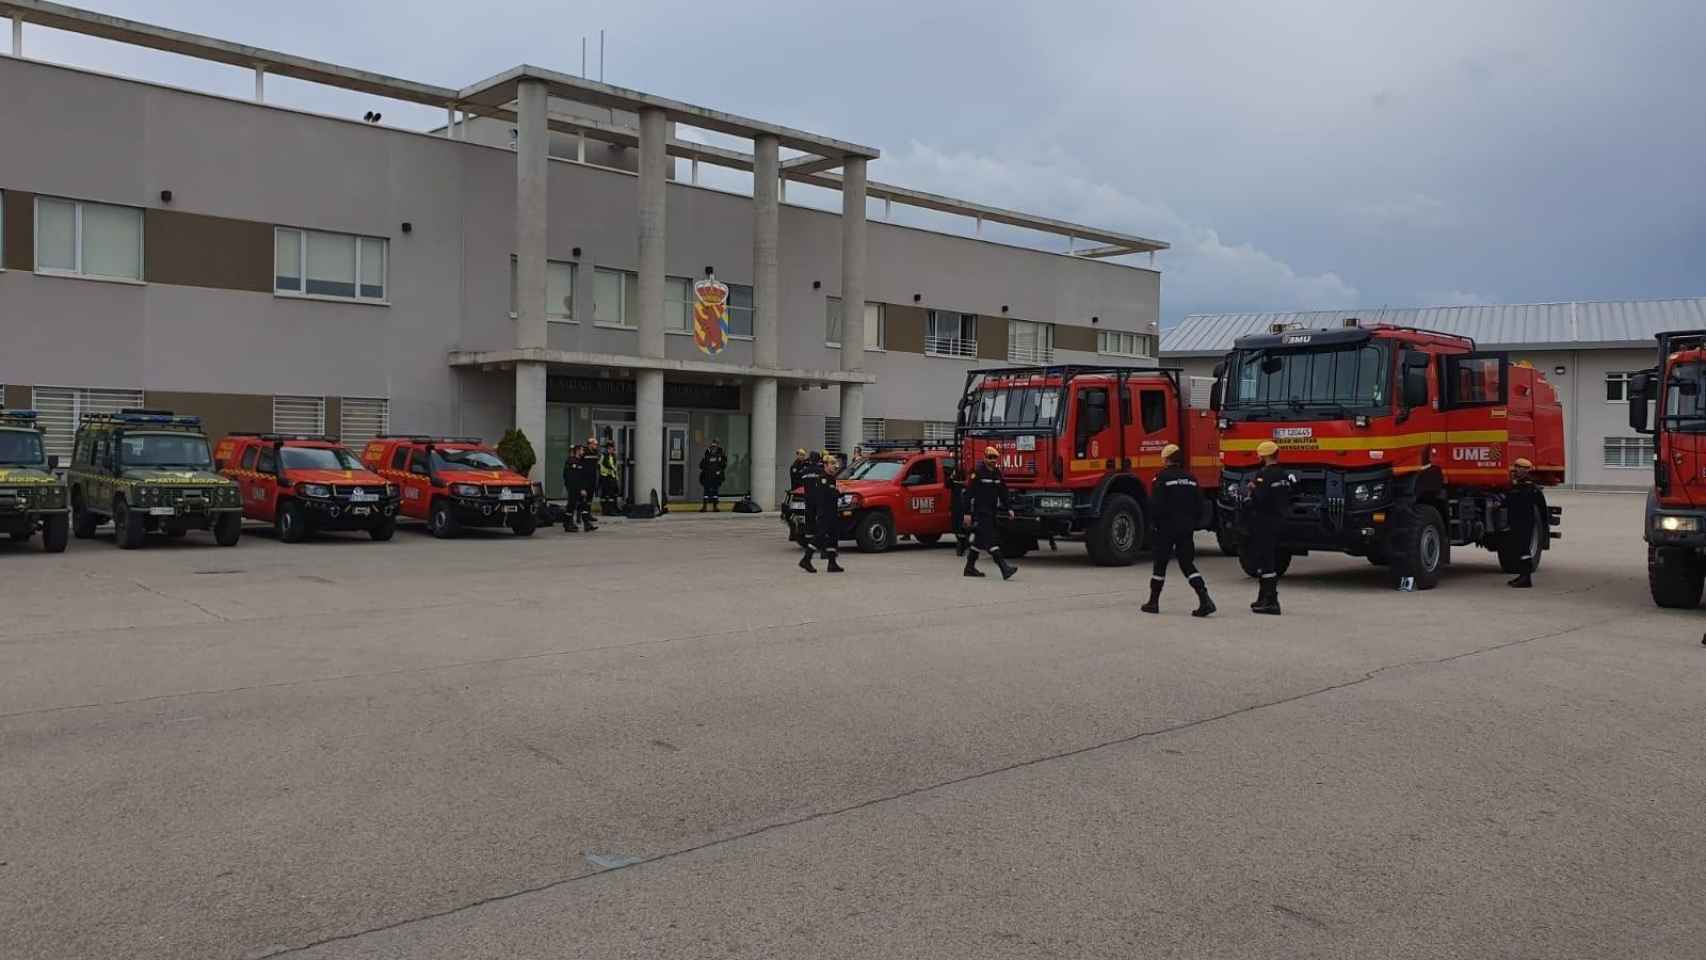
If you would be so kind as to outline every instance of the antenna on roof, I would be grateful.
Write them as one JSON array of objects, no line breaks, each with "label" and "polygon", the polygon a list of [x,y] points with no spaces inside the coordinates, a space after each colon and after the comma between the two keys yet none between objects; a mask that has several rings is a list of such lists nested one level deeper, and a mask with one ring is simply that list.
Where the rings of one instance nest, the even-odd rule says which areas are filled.
[{"label": "antenna on roof", "polygon": [[583,79],[586,77],[587,67],[587,39],[584,35],[581,39],[581,52],[582,56],[581,75]]},{"label": "antenna on roof", "polygon": [[601,27],[600,34],[600,83],[604,82],[605,43],[605,30]]}]

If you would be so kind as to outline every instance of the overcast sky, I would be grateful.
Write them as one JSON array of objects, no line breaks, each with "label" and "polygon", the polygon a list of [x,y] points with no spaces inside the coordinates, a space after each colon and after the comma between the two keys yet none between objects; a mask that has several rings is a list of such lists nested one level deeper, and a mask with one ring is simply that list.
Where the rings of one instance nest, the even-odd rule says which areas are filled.
[{"label": "overcast sky", "polygon": [[[1103,2],[941,3],[919,0],[723,2],[378,0],[84,0],[82,7],[445,86],[464,86],[522,62],[578,72],[582,35],[591,36],[590,75],[598,76],[597,31],[607,30],[606,81],[881,147],[871,178],[1161,239],[1163,324],[1197,311],[1334,308],[1706,295],[1706,4],[1696,0],[1535,0]],[[253,92],[250,73],[31,27],[27,55],[240,96]],[[427,128],[443,114],[272,78],[269,100],[354,116],[379,108],[387,121]]]}]

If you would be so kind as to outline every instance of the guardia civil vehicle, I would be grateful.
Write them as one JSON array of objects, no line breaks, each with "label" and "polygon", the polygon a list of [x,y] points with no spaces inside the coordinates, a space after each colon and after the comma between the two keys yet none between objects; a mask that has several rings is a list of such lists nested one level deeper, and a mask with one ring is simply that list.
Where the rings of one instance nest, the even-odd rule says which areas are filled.
[{"label": "guardia civil vehicle", "polygon": [[242,500],[238,484],[214,471],[209,445],[199,417],[174,415],[171,411],[128,409],[116,413],[86,415],[76,433],[72,462],[67,476],[72,508],[72,533],[82,540],[93,536],[100,524],[112,522],[118,547],[131,550],[145,544],[148,533],[161,533],[172,538],[182,538],[191,530],[211,530],[219,546],[234,546],[242,530]]},{"label": "guardia civil vehicle", "polygon": [[5,532],[14,541],[27,541],[40,531],[44,549],[51,553],[64,552],[68,539],[67,486],[54,475],[58,459],[44,454],[43,429],[38,423],[35,410],[0,410],[0,532]]}]

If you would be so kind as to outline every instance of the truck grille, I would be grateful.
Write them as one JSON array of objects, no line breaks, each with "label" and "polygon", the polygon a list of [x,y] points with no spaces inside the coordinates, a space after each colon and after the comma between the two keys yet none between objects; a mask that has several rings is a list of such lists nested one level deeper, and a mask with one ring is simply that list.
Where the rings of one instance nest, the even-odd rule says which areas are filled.
[{"label": "truck grille", "polygon": [[506,490],[528,496],[531,492],[531,487],[524,485],[514,485],[492,484],[484,487],[486,496],[495,497],[500,495]]}]

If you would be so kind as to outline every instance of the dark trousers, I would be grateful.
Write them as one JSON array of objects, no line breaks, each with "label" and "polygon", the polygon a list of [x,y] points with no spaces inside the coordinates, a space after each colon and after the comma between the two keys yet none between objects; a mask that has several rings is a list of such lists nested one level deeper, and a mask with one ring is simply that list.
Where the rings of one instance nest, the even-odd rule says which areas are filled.
[{"label": "dark trousers", "polygon": [[807,506],[806,529],[819,553],[826,557],[834,557],[838,554],[839,531],[839,516],[834,508],[813,507]]},{"label": "dark trousers", "polygon": [[972,550],[986,552],[993,556],[997,556],[1001,553],[997,534],[994,514],[975,514],[973,518],[972,543]]},{"label": "dark trousers", "polygon": [[1247,546],[1253,567],[1257,570],[1259,577],[1265,581],[1278,579],[1277,567],[1278,531],[1276,526],[1258,521],[1250,524]]},{"label": "dark trousers", "polygon": [[1197,580],[1201,577],[1196,565],[1193,532],[1161,529],[1153,532],[1152,548],[1153,552],[1152,580],[1165,580],[1168,563],[1176,558],[1180,569],[1188,579]]},{"label": "dark trousers", "polygon": [[717,502],[720,496],[721,479],[716,481],[704,483],[702,498],[704,503],[713,503]]},{"label": "dark trousers", "polygon": [[618,482],[613,478],[602,478],[600,482],[600,495],[603,511],[607,516],[615,513],[619,510],[618,499]]},{"label": "dark trousers", "polygon": [[569,510],[570,522],[590,523],[592,519],[592,490],[584,488],[575,488],[569,492]]}]

